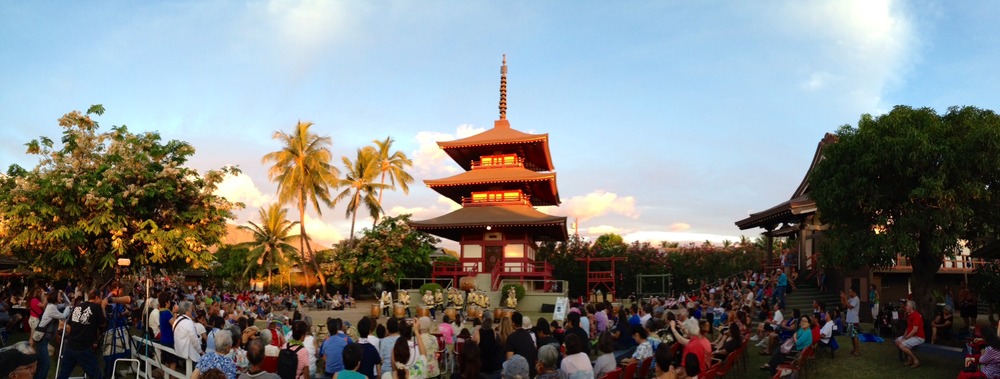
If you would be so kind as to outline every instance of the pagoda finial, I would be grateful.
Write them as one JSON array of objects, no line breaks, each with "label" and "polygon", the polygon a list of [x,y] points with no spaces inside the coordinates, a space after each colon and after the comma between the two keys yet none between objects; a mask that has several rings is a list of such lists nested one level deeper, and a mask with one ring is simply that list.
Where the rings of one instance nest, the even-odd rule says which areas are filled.
[{"label": "pagoda finial", "polygon": [[500,120],[506,120],[507,105],[506,96],[506,77],[507,69],[506,60],[506,56],[504,53],[501,69],[500,97],[499,109],[500,113]]}]

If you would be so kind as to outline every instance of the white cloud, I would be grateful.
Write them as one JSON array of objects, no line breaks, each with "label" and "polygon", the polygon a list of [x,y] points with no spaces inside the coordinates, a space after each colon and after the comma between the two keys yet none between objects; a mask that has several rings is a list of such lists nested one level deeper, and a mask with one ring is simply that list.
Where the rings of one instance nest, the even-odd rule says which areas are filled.
[{"label": "white cloud", "polygon": [[677,222],[679,223],[674,223],[669,226],[670,231],[675,232],[681,232],[689,230],[691,228],[690,224],[685,223],[681,222]]},{"label": "white cloud", "polygon": [[801,87],[809,92],[827,89],[840,92],[868,107],[880,107],[881,97],[886,87],[901,81],[913,59],[915,48],[918,43],[913,23],[905,14],[899,2],[891,0],[846,0],[830,2],[788,2],[783,19],[797,37],[814,37],[808,42],[822,49],[807,64],[802,73]]},{"label": "white cloud", "polygon": [[[335,225],[328,223],[324,220],[315,218],[307,213],[305,216],[305,221],[306,233],[312,238],[313,248],[317,251],[317,244],[321,244],[325,248],[344,239],[344,237]],[[297,234],[298,228],[295,228],[295,234]]]},{"label": "white cloud", "polygon": [[448,141],[468,137],[482,132],[486,130],[485,128],[475,127],[468,124],[463,124],[456,127],[456,132],[452,134],[430,131],[422,131],[417,133],[416,138],[418,145],[417,150],[412,154],[413,166],[416,171],[423,176],[435,174],[457,174],[461,169],[436,143],[440,141]]},{"label": "white cloud", "polygon": [[611,233],[618,234],[622,233],[623,229],[608,225],[599,225],[601,226],[591,227],[587,228],[586,234],[590,236],[598,236]]},{"label": "white cloud", "polygon": [[620,196],[614,193],[608,192],[601,190],[597,190],[582,196],[575,196],[563,201],[562,205],[558,207],[548,207],[540,208],[541,211],[552,214],[563,215],[583,221],[607,214],[612,213],[623,215],[634,219],[639,217],[640,212],[636,209],[635,202],[635,198],[631,196]]},{"label": "white cloud", "polygon": [[430,207],[425,207],[419,206],[413,207],[395,206],[388,210],[387,213],[392,216],[397,216],[403,214],[410,214],[412,220],[420,220],[438,217],[460,208],[462,207],[450,199],[440,195],[437,200],[437,204]]},{"label": "white cloud", "polygon": [[247,208],[261,208],[277,200],[274,194],[263,194],[257,187],[250,176],[238,174],[237,175],[227,174],[217,188],[215,193],[223,197],[232,202],[242,202],[247,205]]}]

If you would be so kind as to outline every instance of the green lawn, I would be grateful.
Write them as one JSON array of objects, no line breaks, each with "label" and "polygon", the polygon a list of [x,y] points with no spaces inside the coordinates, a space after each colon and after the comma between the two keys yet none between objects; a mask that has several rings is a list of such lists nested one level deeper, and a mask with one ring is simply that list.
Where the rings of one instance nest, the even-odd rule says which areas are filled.
[{"label": "green lawn", "polygon": [[[914,369],[903,365],[897,358],[897,350],[891,339],[881,343],[861,343],[861,357],[854,357],[849,354],[851,347],[850,340],[845,336],[838,337],[840,347],[834,359],[830,359],[828,354],[809,362],[811,366],[807,373],[808,378],[835,378],[840,379],[863,378],[921,378],[934,379],[953,378],[957,376],[963,365],[963,361],[928,356],[918,352],[917,356],[921,363],[921,367]],[[769,372],[758,370],[759,366],[767,363],[770,357],[758,355],[760,348],[755,348],[751,345],[748,349],[749,353],[749,361],[746,378],[770,378]]]}]

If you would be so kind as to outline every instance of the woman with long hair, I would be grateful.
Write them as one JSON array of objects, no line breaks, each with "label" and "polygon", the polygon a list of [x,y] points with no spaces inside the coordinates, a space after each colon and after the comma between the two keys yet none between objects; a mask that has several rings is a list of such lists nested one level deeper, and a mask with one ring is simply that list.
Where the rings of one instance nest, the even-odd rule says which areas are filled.
[{"label": "woman with long hair", "polygon": [[[382,379],[423,379],[427,378],[427,370],[426,349],[421,336],[419,328],[413,328],[413,334],[412,338],[407,338],[406,334],[401,333],[401,337],[395,341],[392,351],[392,363],[390,371],[383,373]],[[418,350],[412,351],[414,341]]]},{"label": "woman with long hair", "polygon": [[480,354],[480,350],[476,342],[469,340],[463,343],[463,345],[459,354],[458,371],[451,374],[451,379],[479,379],[482,368],[482,359]]},{"label": "woman with long hair", "polygon": [[[66,320],[69,316],[72,310],[70,300],[66,294],[61,291],[51,292],[47,295],[45,308],[39,321],[39,325],[43,328],[49,327],[53,332],[58,328],[59,320]],[[43,333],[40,340],[36,342],[32,338],[31,341],[35,343],[35,349],[38,362],[35,374],[35,379],[43,379],[47,378],[51,362],[49,355],[48,345],[51,337]],[[62,303],[60,303],[59,295],[62,295]],[[64,308],[61,312],[59,309],[60,306]]]},{"label": "woman with long hair", "polygon": [[507,338],[514,332],[514,328],[511,317],[503,317],[500,322],[499,327],[498,341],[500,346],[506,346]]},{"label": "woman with long hair", "polygon": [[770,362],[761,366],[760,370],[768,370],[772,376],[776,373],[777,366],[791,357],[810,346],[812,344],[813,336],[811,320],[809,316],[803,316],[799,318],[799,327],[791,338],[794,338],[794,348],[787,353],[783,353],[780,349],[777,349],[771,358]]}]

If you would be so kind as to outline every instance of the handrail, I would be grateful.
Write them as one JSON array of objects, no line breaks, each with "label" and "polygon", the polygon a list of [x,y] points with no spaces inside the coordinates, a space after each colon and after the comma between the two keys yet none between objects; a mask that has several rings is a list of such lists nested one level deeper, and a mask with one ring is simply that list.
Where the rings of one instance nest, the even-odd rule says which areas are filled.
[{"label": "handrail", "polygon": [[[140,346],[133,345],[132,352],[133,358],[140,360],[145,365],[138,365],[146,370],[140,375],[147,378],[152,377],[151,372],[153,367],[160,369],[164,372],[165,377],[190,378],[192,374],[195,364],[190,359],[186,359],[185,374],[171,369],[160,363],[158,358],[163,351],[172,354],[176,357],[178,356],[177,352],[173,349],[139,336],[131,336],[132,340]],[[148,357],[137,351],[148,344],[153,350],[153,357]]]}]

